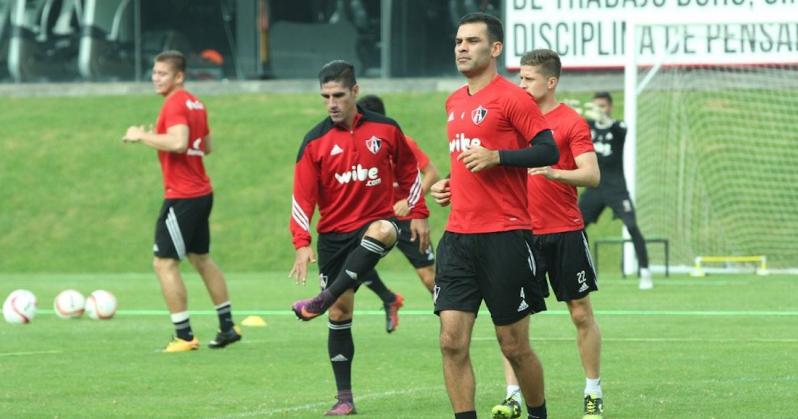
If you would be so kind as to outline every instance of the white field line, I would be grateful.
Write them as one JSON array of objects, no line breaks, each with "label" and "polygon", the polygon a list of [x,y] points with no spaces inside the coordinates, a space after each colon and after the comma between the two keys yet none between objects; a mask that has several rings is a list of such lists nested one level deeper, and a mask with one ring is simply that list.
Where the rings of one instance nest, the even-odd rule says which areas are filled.
[{"label": "white field line", "polygon": [[[225,416],[225,418],[239,418],[246,417],[267,416],[302,411],[317,409],[323,409],[325,410],[334,404],[333,400],[329,401],[309,403],[301,405],[272,409],[262,409]],[[425,387],[401,390],[396,390],[374,393],[367,393],[359,396],[355,395],[355,402],[372,399],[382,399],[397,396],[421,393],[437,390],[444,391],[442,383],[441,386],[431,387]]]},{"label": "white field line", "polygon": [[[610,338],[602,337],[602,342],[641,342],[645,343],[650,342],[672,342],[676,343],[689,342],[734,343],[746,342],[750,343],[798,343],[798,338],[747,338],[743,337],[737,338],[642,338],[635,337],[623,338]],[[537,338],[533,336],[529,338],[531,342],[575,342],[575,338]],[[473,341],[496,341],[496,336],[481,336],[472,338]]]},{"label": "white field line", "polygon": [[0,353],[0,357],[13,356],[27,356],[32,355],[55,354],[59,354],[63,352],[59,350],[49,350],[45,351],[34,351],[14,352]]}]

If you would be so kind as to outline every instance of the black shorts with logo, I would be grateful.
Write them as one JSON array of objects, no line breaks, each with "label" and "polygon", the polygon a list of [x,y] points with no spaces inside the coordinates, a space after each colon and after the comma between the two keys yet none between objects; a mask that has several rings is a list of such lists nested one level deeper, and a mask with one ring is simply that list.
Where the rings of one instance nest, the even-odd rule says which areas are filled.
[{"label": "black shorts with logo", "polygon": [[589,249],[587,238],[583,230],[533,236],[533,249],[537,263],[537,278],[542,287],[545,296],[549,295],[549,286],[546,281],[547,276],[553,290],[558,301],[568,301],[580,299],[586,296],[591,292],[598,290],[597,279]]},{"label": "black shorts with logo", "polygon": [[634,206],[626,189],[608,188],[601,188],[586,188],[579,198],[579,208],[583,215],[585,225],[595,223],[605,208],[610,207],[614,214],[614,218],[619,218],[628,227],[636,226],[636,218]]},{"label": "black shorts with logo", "polygon": [[[364,235],[373,221],[365,224],[357,230],[351,232],[339,233],[333,232],[319,234],[317,245],[317,249],[319,268],[320,287],[323,290],[333,283],[343,268],[350,253],[357,248],[360,244]],[[389,220],[397,230],[398,236],[398,228],[393,220]],[[360,282],[356,282],[355,291],[359,288]],[[385,253],[387,254],[392,248],[388,248]],[[369,275],[363,275],[364,278]]]},{"label": "black shorts with logo", "polygon": [[156,257],[183,260],[188,253],[201,254],[209,254],[210,238],[209,219],[213,204],[213,193],[202,197],[182,199],[165,199],[155,226],[155,240],[153,252]]},{"label": "black shorts with logo", "polygon": [[399,249],[406,257],[413,267],[417,269],[429,266],[434,265],[435,259],[432,241],[425,252],[419,251],[418,240],[417,238],[416,241],[411,241],[410,220],[402,220],[395,222],[400,231],[397,246]]},{"label": "black shorts with logo", "polygon": [[502,232],[475,234],[444,233],[437,248],[436,283],[434,291],[435,314],[448,310],[453,310],[477,313],[483,299],[491,315],[493,323],[500,326],[512,324],[531,314],[546,310],[542,287],[535,278],[535,260],[532,249],[532,236],[529,230],[514,230]]}]

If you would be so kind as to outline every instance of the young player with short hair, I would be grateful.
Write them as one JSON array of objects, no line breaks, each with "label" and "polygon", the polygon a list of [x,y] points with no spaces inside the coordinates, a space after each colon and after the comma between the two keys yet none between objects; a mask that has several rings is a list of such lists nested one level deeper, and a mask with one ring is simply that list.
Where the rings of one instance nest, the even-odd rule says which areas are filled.
[{"label": "young player with short hair", "polygon": [[163,174],[165,198],[156,226],[154,250],[154,266],[177,334],[163,351],[168,352],[181,352],[199,349],[199,341],[192,333],[187,308],[187,293],[179,268],[180,262],[187,257],[200,275],[218,312],[220,331],[209,344],[209,348],[222,348],[241,339],[241,332],[233,323],[227,285],[223,274],[209,255],[210,239],[209,219],[213,202],[213,193],[210,180],[204,169],[203,160],[211,151],[211,138],[204,104],[184,88],[186,61],[182,53],[175,51],[165,51],[156,56],[152,74],[152,80],[157,92],[165,98],[157,122],[155,131],[139,126],[130,126],[123,138],[124,143],[142,143],[157,150]]},{"label": "young player with short hair", "polygon": [[[595,187],[599,183],[600,173],[588,126],[578,113],[566,105],[557,101],[556,91],[561,75],[561,61],[557,53],[551,50],[539,49],[527,53],[521,57],[520,86],[534,98],[552,129],[559,150],[560,160],[554,165],[530,169],[528,183],[528,209],[532,222],[534,251],[537,258],[537,276],[547,295],[549,282],[558,301],[565,301],[577,331],[577,345],[586,377],[586,383],[583,396],[585,418],[600,418],[603,410],[603,402],[599,376],[601,337],[599,327],[594,317],[589,294],[598,289],[582,218],[577,202],[577,187]],[[505,359],[505,376],[507,383],[507,399],[492,410],[494,419],[520,418],[520,397],[516,378]]]}]

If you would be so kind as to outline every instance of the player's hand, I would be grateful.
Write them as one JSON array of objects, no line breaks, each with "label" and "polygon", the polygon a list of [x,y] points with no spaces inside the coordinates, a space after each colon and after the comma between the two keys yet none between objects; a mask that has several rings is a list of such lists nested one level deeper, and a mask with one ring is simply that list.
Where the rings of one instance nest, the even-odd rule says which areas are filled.
[{"label": "player's hand", "polygon": [[400,217],[403,217],[409,214],[410,210],[407,199],[404,199],[400,200],[395,203],[393,208],[396,215]]},{"label": "player's hand", "polygon": [[500,163],[498,151],[489,149],[479,146],[472,146],[465,151],[458,155],[457,159],[463,162],[468,169],[473,173],[488,169],[496,166]]},{"label": "player's hand", "polygon": [[553,169],[549,166],[543,166],[545,167],[529,168],[528,171],[528,175],[541,175],[545,176],[548,180],[557,180],[558,176],[557,170]]},{"label": "player's hand", "polygon": [[610,120],[609,115],[592,102],[587,102],[585,105],[584,115],[587,119],[595,121],[601,124],[606,124]]},{"label": "player's hand", "polygon": [[307,277],[308,263],[316,263],[316,258],[311,246],[305,246],[296,249],[295,262],[289,274],[289,277],[294,278],[296,284],[306,285]]},{"label": "player's hand", "polygon": [[442,179],[437,182],[431,186],[430,191],[431,195],[437,204],[444,207],[450,205],[451,193],[449,179]]},{"label": "player's hand", "polygon": [[425,254],[430,245],[430,230],[428,221],[425,217],[424,219],[412,219],[410,223],[411,241],[415,241],[418,240],[419,250]]},{"label": "player's hand", "polygon": [[122,139],[123,142],[128,143],[133,143],[141,141],[144,135],[149,131],[143,126],[130,126],[127,130],[125,134]]}]

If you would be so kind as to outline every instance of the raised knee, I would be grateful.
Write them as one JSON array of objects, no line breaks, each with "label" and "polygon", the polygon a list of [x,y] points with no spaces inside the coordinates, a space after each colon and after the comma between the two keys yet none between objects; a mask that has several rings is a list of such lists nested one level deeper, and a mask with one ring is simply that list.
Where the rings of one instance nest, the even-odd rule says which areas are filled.
[{"label": "raised knee", "polygon": [[392,223],[385,220],[377,220],[371,224],[367,230],[366,235],[381,242],[386,245],[391,245],[397,240],[396,229]]}]

